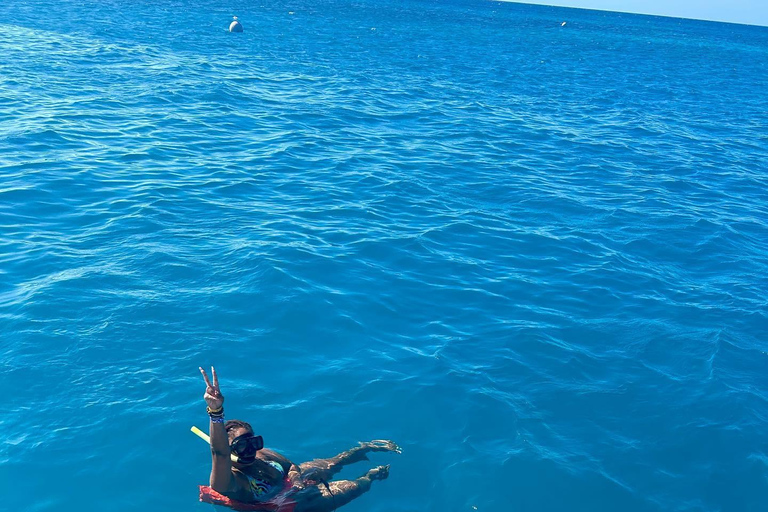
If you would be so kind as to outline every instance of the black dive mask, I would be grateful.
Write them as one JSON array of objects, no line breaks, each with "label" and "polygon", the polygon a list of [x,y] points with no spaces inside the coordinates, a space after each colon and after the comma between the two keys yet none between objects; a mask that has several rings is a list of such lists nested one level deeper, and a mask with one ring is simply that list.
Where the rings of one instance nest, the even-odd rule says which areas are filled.
[{"label": "black dive mask", "polygon": [[234,438],[230,446],[231,452],[237,456],[241,464],[249,464],[255,461],[257,451],[263,449],[263,440],[262,436],[257,436],[251,433],[246,433]]}]

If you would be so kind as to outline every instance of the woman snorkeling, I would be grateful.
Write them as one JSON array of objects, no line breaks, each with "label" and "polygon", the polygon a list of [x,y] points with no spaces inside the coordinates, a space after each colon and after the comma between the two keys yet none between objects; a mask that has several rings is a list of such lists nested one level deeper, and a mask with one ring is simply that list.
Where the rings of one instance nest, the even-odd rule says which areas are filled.
[{"label": "woman snorkeling", "polygon": [[329,512],[347,503],[369,490],[373,481],[387,479],[389,466],[377,466],[355,480],[329,481],[343,466],[367,459],[366,453],[386,451],[400,453],[400,449],[393,441],[379,440],[367,442],[331,458],[314,460],[296,465],[280,454],[264,447],[262,437],[255,434],[249,423],[237,420],[225,421],[223,407],[224,398],[220,390],[217,372],[211,367],[212,381],[201,366],[200,370],[206,385],[204,397],[210,419],[210,442],[212,457],[212,467],[210,477],[210,487],[201,486],[200,501],[228,506],[238,510],[255,510],[287,512]]}]

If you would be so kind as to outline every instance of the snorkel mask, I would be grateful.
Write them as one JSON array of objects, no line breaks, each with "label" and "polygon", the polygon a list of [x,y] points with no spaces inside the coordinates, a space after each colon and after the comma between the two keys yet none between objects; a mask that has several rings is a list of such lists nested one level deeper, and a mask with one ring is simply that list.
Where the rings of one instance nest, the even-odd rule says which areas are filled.
[{"label": "snorkel mask", "polygon": [[264,445],[262,436],[257,436],[252,433],[248,432],[233,439],[232,443],[230,445],[231,453],[236,456],[239,464],[252,464],[255,460],[257,451],[262,449]]}]

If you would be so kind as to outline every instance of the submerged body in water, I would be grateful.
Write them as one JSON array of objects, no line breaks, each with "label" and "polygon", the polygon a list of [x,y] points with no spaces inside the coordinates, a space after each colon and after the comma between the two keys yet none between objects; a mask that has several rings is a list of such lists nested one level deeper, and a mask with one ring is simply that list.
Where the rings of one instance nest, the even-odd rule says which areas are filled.
[{"label": "submerged body in water", "polygon": [[224,397],[221,393],[216,370],[212,368],[212,382],[204,370],[199,368],[206,384],[205,399],[210,420],[210,441],[212,457],[212,468],[210,478],[210,487],[201,487],[200,500],[242,510],[269,510],[291,512],[324,512],[334,510],[368,491],[373,481],[387,479],[389,466],[379,466],[371,469],[355,480],[328,481],[345,466],[359,461],[368,460],[367,453],[377,451],[400,452],[400,448],[392,441],[379,440],[362,443],[358,446],[330,458],[318,459],[296,465],[280,453],[263,448],[263,439],[255,434],[250,424],[237,420],[224,421],[223,406]]}]

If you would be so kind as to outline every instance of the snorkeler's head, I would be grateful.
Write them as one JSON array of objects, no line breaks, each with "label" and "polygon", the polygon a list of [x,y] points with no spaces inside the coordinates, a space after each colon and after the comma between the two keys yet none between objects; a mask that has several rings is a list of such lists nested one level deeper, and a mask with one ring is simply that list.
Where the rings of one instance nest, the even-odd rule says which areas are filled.
[{"label": "snorkeler's head", "polygon": [[233,419],[231,420],[227,420],[224,425],[226,431],[230,442],[236,437],[246,432],[254,433],[250,424],[246,422],[239,420]]},{"label": "snorkeler's head", "polygon": [[252,427],[248,423],[237,420],[230,420],[225,423],[225,429],[227,432],[231,451],[233,455],[237,456],[239,464],[249,465],[255,461],[257,451],[263,448],[263,440],[261,436],[254,435]]}]

